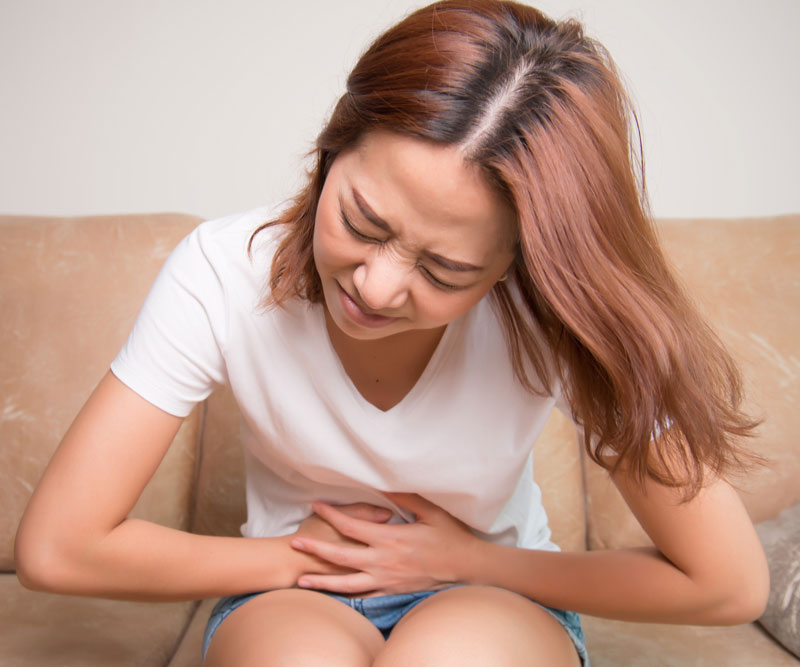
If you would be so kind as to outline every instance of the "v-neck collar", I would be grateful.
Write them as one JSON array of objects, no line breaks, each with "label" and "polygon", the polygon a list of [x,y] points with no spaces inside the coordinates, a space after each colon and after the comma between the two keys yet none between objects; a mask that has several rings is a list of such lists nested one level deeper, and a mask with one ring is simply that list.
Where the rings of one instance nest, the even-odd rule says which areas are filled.
[{"label": "v-neck collar", "polygon": [[405,412],[424,395],[436,376],[437,369],[448,356],[454,338],[463,325],[463,320],[469,313],[448,324],[422,373],[408,392],[394,405],[386,410],[377,407],[363,396],[349,376],[330,339],[325,320],[324,307],[320,304],[316,304],[312,309],[313,326],[317,328],[317,333],[324,339],[330,371],[344,387],[343,392],[350,396],[351,400],[365,412],[379,418],[392,418]]}]

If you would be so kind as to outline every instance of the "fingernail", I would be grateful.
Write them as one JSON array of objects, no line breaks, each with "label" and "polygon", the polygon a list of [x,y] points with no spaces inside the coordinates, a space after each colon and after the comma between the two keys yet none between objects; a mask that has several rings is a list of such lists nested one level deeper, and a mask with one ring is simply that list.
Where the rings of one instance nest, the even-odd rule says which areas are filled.
[{"label": "fingernail", "polygon": [[300,587],[307,588],[311,586],[311,582],[309,580],[301,578],[297,582],[298,587]]},{"label": "fingernail", "polygon": [[304,547],[304,543],[299,539],[294,538],[290,542],[290,546],[297,549],[301,549]]}]

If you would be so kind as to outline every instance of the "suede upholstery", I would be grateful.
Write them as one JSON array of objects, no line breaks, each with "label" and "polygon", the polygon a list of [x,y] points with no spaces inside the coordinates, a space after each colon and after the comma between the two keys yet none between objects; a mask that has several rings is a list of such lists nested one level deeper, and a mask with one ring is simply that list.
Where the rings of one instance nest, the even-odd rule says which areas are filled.
[{"label": "suede upholstery", "polygon": [[[193,667],[200,665],[200,639],[213,599],[199,603],[138,603],[76,598],[29,592],[14,577],[13,538],[23,508],[58,441],[123,342],[156,271],[175,243],[200,221],[192,216],[164,214],[63,219],[0,216],[0,310],[5,318],[1,334],[0,380],[3,386],[0,413],[0,643],[2,665],[154,665]],[[796,407],[800,385],[800,310],[800,215],[772,219],[665,221],[660,225],[667,251],[691,292],[743,365],[751,410],[765,418],[761,434],[752,446],[769,459],[769,465],[741,480],[741,493],[755,521],[771,518],[800,499],[800,449],[795,438],[800,422]],[[134,512],[137,516],[198,533],[236,535],[245,518],[242,459],[238,446],[238,414],[229,391],[220,389],[190,415]],[[566,550],[639,545],[648,541],[604,473],[583,456],[570,423],[556,413],[535,451],[535,467],[556,541]],[[636,624],[588,618],[584,619],[592,665],[796,665],[796,660],[755,623],[726,629]]]}]

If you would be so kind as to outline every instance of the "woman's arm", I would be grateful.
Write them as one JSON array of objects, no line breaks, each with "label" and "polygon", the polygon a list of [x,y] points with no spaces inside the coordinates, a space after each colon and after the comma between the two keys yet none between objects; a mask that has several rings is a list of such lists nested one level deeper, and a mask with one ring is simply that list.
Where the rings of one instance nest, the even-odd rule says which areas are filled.
[{"label": "woman's arm", "polygon": [[[307,571],[329,571],[331,566],[290,549],[289,537],[254,539],[194,535],[127,516],[161,461],[182,421],[145,401],[109,372],[102,380],[70,428],[48,466],[20,522],[15,545],[17,575],[25,587],[62,593],[142,600],[169,600],[192,599],[293,585],[300,574]],[[369,512],[358,515],[367,519],[373,518]]]},{"label": "woman's arm", "polygon": [[769,576],[765,557],[749,518],[736,492],[725,482],[718,480],[702,490],[694,499],[681,504],[679,490],[667,488],[649,480],[643,488],[626,473],[619,473],[613,479],[626,501],[654,543],[655,548],[626,549],[567,554],[513,549],[487,544],[477,544],[466,575],[473,581],[508,587],[545,604],[574,610],[594,615],[633,621],[718,625],[737,624],[752,621],[762,613],[768,596]]},{"label": "woman's arm", "polygon": [[317,511],[343,534],[370,545],[369,549],[348,548],[303,538],[294,539],[293,546],[343,566],[362,571],[358,574],[339,576],[303,576],[300,585],[350,592],[386,587],[396,592],[424,583],[429,587],[448,582],[494,585],[513,590],[546,605],[606,617],[636,621],[718,625],[744,623],[759,617],[768,595],[768,572],[764,555],[750,521],[735,491],[726,482],[715,481],[689,502],[680,503],[680,490],[670,489],[649,480],[643,488],[622,472],[614,481],[657,548],[565,553],[505,547],[480,540],[444,511],[414,496],[391,496],[417,514],[418,522],[407,526],[372,526],[345,516],[328,506],[318,505]]}]

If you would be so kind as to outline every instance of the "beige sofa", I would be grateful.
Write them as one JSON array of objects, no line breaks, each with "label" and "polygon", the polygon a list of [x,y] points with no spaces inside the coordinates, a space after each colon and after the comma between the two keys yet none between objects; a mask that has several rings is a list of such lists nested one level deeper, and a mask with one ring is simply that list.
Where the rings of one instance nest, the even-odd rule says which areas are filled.
[{"label": "beige sofa", "polygon": [[[5,667],[45,665],[164,665],[186,667],[200,664],[200,638],[212,601],[150,604],[57,596],[22,589],[14,574],[13,543],[16,526],[29,496],[58,441],[125,338],[156,271],[175,243],[200,221],[182,214],[62,218],[0,217],[0,332],[2,399],[0,417],[0,663]],[[755,447],[770,459],[770,465],[741,481],[742,496],[755,522],[768,519],[800,500],[800,409],[800,307],[800,215],[769,219],[664,221],[661,225],[665,246],[690,289],[742,363],[753,409],[767,418]],[[196,410],[186,422],[135,511],[135,515],[180,528],[203,533],[236,534],[244,516],[242,464],[237,442],[238,415],[229,395],[222,389]],[[536,478],[541,484],[556,540],[567,550],[614,548],[647,541],[603,473],[583,459],[569,425],[556,414],[536,452]],[[725,628],[706,628],[624,623],[584,618],[593,665],[723,665],[762,666],[796,665],[798,661],[756,624]]]}]

